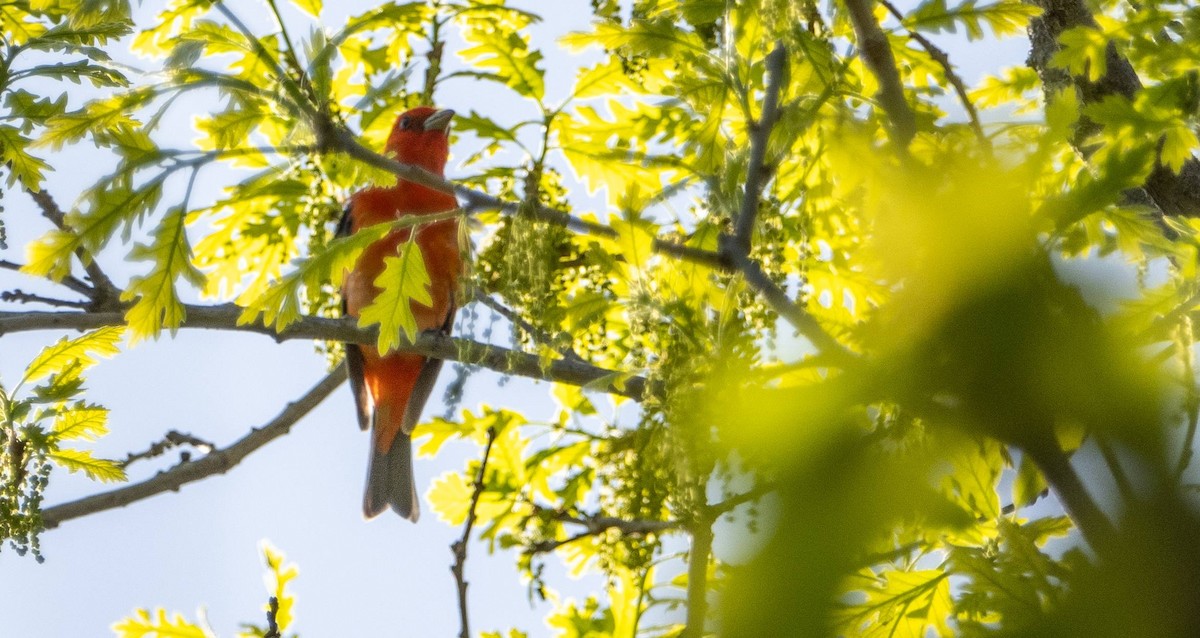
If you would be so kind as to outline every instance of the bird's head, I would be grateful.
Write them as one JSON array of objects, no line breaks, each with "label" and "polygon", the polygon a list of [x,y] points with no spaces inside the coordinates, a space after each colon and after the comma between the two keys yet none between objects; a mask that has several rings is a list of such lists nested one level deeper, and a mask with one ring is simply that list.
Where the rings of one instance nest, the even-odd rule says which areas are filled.
[{"label": "bird's head", "polygon": [[449,134],[451,122],[455,113],[453,110],[421,106],[409,110],[398,117],[389,136],[386,147],[387,154],[400,162],[419,166],[442,176],[449,153]]}]

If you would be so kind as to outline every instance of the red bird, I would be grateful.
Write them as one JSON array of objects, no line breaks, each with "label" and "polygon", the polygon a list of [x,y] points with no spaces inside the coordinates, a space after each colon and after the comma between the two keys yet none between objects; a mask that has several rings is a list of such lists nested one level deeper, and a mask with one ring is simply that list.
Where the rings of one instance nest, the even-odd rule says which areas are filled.
[{"label": "red bird", "polygon": [[[361,429],[372,428],[371,450],[363,509],[366,518],[373,518],[389,506],[400,515],[415,522],[420,514],[413,472],[411,435],[434,386],[443,361],[413,354],[381,354],[372,346],[346,344],[346,360]],[[462,266],[458,242],[458,223],[452,219],[394,232],[367,248],[346,278],[342,289],[344,314],[356,317],[382,292],[375,282],[384,270],[384,259],[398,254],[399,247],[414,231],[431,283],[432,306],[410,302],[419,331],[438,330],[448,334],[456,309],[455,295]],[[399,179],[394,187],[372,187],[354,194],[337,229],[340,237],[372,225],[392,221],[404,216],[445,212],[458,206],[454,196]],[[419,106],[399,116],[386,143],[386,155],[442,176],[449,152],[449,130],[454,111]]]}]

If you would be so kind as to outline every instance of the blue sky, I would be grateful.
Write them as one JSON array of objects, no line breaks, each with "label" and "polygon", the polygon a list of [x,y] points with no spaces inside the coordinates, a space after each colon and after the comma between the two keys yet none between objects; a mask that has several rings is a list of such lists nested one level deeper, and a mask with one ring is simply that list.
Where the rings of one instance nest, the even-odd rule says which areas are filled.
[{"label": "blue sky", "polygon": [[[219,636],[232,636],[241,621],[262,622],[266,594],[259,542],[267,539],[300,566],[295,630],[306,636],[457,635],[458,620],[449,546],[462,532],[437,520],[428,507],[417,526],[387,513],[373,522],[363,522],[360,507],[368,439],[356,428],[351,397],[344,386],[294,428],[293,433],[257,452],[232,471],[129,506],[72,521],[42,536],[44,565],[5,549],[0,554],[0,637],[105,636],[111,623],[140,607],[164,607],[195,619],[200,605]],[[99,455],[118,459],[176,429],[225,445],[267,421],[324,376],[324,362],[307,342],[276,343],[262,336],[183,330],[176,337],[143,344],[99,365],[89,377],[89,398],[110,408],[112,432],[97,445]],[[518,628],[534,636],[550,635],[542,620],[551,607],[530,602],[510,554],[487,555],[485,545],[473,544],[467,567],[475,631]],[[545,17],[533,30],[534,43],[548,51],[546,84],[550,101],[567,94],[578,67],[597,60],[598,54],[579,56],[553,50],[556,37],[588,26],[591,8],[586,0],[563,2],[510,2]],[[485,371],[473,376],[461,407],[475,409],[482,404],[514,406],[535,419],[550,419],[556,411],[547,386],[516,377],[497,388],[497,374]],[[471,80],[456,80],[443,87],[439,106],[496,113],[535,112],[504,89]],[[56,169],[46,186],[64,206],[107,167],[82,148],[51,158]],[[1023,61],[1025,45],[1016,38],[982,56],[955,56],[960,38],[939,37],[971,84],[984,72]],[[27,198],[13,194],[5,199],[10,248],[1,258],[22,260],[24,243],[44,229]],[[0,377],[11,383],[38,350],[58,337],[50,333],[26,333],[0,338]],[[451,444],[435,459],[417,459],[417,480],[421,492],[443,471],[460,469],[477,448]],[[85,479],[57,472],[46,495],[49,505],[105,489]],[[575,599],[599,588],[599,579],[571,582],[552,558],[547,580]],[[328,3],[322,22],[332,28],[371,2]],[[212,195],[234,175],[213,169],[202,174],[196,203]],[[256,3],[237,3],[252,28],[269,29],[266,12]],[[115,252],[102,261],[120,279],[136,271]],[[0,289],[33,288],[28,280],[0,271]],[[130,476],[136,481],[164,466],[147,463]],[[181,144],[192,136],[185,117],[177,130]],[[581,206],[602,206],[575,188]],[[437,391],[426,416],[442,413]],[[475,149],[470,146],[454,152],[460,160]],[[725,541],[723,551],[735,554],[736,542]],[[459,174],[452,159],[447,176]],[[297,28],[305,21],[293,13]],[[157,9],[156,1],[139,10]]]}]

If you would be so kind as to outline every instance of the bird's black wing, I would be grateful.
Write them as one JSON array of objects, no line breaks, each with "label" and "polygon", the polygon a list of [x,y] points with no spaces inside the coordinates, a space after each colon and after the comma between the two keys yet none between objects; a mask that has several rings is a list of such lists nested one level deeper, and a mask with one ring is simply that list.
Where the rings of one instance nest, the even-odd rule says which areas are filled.
[{"label": "bird's black wing", "polygon": [[[370,399],[364,381],[364,358],[359,344],[344,343],[345,357],[351,390],[355,400],[359,425],[362,430],[369,429],[371,422],[371,410]],[[348,203],[336,228],[335,238],[351,236],[351,218],[352,203]],[[343,295],[342,306],[343,317],[348,315],[346,303]]]}]

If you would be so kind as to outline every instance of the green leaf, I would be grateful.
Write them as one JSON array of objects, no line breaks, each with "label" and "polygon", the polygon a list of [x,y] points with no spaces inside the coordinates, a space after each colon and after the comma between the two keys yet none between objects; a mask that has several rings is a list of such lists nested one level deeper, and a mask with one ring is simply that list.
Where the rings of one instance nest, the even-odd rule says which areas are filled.
[{"label": "green leaf", "polygon": [[646,199],[662,191],[663,181],[674,173],[672,169],[655,162],[647,155],[648,143],[656,131],[661,113],[651,106],[639,104],[631,108],[616,100],[609,99],[606,104],[613,117],[610,121],[593,106],[582,105],[568,118],[556,118],[553,127],[559,138],[563,154],[591,194],[604,186],[610,206],[619,208],[625,205],[639,206],[637,201],[631,201],[631,196]]},{"label": "green leaf", "polygon": [[26,71],[27,75],[69,81],[75,84],[79,84],[86,79],[95,88],[125,87],[129,82],[125,75],[114,69],[86,60],[79,60],[72,62],[65,62],[35,66]]},{"label": "green leaf", "polygon": [[459,56],[473,67],[494,73],[496,78],[523,96],[531,98],[540,103],[545,95],[544,72],[538,65],[543,57],[540,51],[529,49],[529,35],[520,33],[503,21],[485,20],[471,20],[461,34],[466,43],[476,45],[459,51]]},{"label": "green leaf", "polygon": [[139,123],[129,115],[153,97],[154,92],[139,90],[114,97],[90,102],[81,109],[49,118],[46,123],[46,130],[36,145],[40,147],[48,146],[57,151],[62,149],[64,145],[73,143],[83,139],[86,135],[104,131],[112,131],[123,127],[140,128]]},{"label": "green leaf", "polygon": [[81,471],[94,480],[105,482],[126,481],[125,471],[113,460],[93,458],[91,451],[66,448],[58,448],[48,453],[48,458],[71,472]]},{"label": "green leaf", "polygon": [[1200,140],[1187,122],[1179,121],[1177,126],[1169,126],[1163,134],[1160,159],[1162,163],[1178,174],[1185,162],[1191,158],[1194,150],[1200,147]]},{"label": "green leaf", "polygon": [[240,325],[254,322],[261,315],[264,324],[282,330],[300,317],[300,299],[306,292],[315,290],[325,285],[339,288],[348,270],[352,269],[365,249],[385,236],[394,226],[387,224],[379,224],[363,229],[351,236],[334,239],[320,252],[299,262],[296,269],[265,290],[251,298],[238,321]]},{"label": "green leaf", "polygon": [[209,116],[201,116],[197,118],[196,125],[204,137],[197,141],[197,148],[204,150],[226,150],[245,146],[247,141],[267,114],[257,109],[249,108],[231,108],[220,113]]},{"label": "green leaf", "polygon": [[0,6],[0,32],[9,45],[20,46],[41,35],[47,30],[42,22],[28,20],[33,17],[24,12]]},{"label": "green leaf", "polygon": [[1109,40],[1102,32],[1095,28],[1086,26],[1072,28],[1062,33],[1059,39],[1062,46],[1050,61],[1052,65],[1064,68],[1076,76],[1086,76],[1089,81],[1095,82],[1105,75],[1107,70],[1107,48]]},{"label": "green leaf", "polygon": [[[87,24],[73,23],[69,21],[61,23],[50,29],[29,43],[30,48],[42,50],[67,50],[94,54],[82,48],[86,45],[105,45],[128,34],[133,30],[128,20],[112,20]],[[108,59],[107,54],[103,54],[102,59]]]},{"label": "green leaf", "polygon": [[552,394],[562,408],[570,413],[585,416],[597,415],[597,411],[591,399],[583,393],[583,389],[578,386],[561,383],[554,383],[552,387]]},{"label": "green leaf", "polygon": [[83,404],[79,404],[69,409],[57,413],[51,432],[51,439],[56,442],[79,439],[94,441],[108,432],[108,410],[102,407]]},{"label": "green leaf", "polygon": [[488,429],[501,433],[511,426],[521,426],[525,421],[523,416],[508,410],[496,410],[485,404],[480,407],[478,415],[469,410],[463,410],[459,422],[438,418],[419,424],[413,434],[413,438],[419,438],[427,434],[432,437],[420,446],[418,453],[422,456],[434,456],[445,442],[453,438],[469,439],[480,445],[485,445]]},{"label": "green leaf", "polygon": [[119,353],[118,344],[123,334],[124,328],[120,326],[112,326],[98,329],[73,339],[62,338],[53,345],[43,349],[26,368],[24,375],[18,386],[38,381],[52,374],[59,373],[74,366],[89,367],[97,362],[97,357],[107,357]]},{"label": "green leaf", "polygon": [[1022,456],[1012,488],[1012,497],[1015,507],[1023,507],[1033,504],[1040,498],[1041,494],[1048,486],[1042,473],[1027,455]]},{"label": "green leaf", "polygon": [[135,222],[157,205],[162,193],[162,185],[168,173],[162,173],[136,189],[131,187],[132,175],[123,171],[110,181],[103,181],[87,194],[90,204],[86,212],[72,211],[67,214],[66,221],[71,230],[55,229],[27,245],[27,263],[22,272],[59,280],[70,273],[70,263],[75,250],[82,247],[89,253],[95,254],[115,235],[118,228],[122,227],[127,239]]},{"label": "green leaf", "polygon": [[435,479],[426,496],[433,510],[442,521],[452,526],[462,525],[466,519],[470,506],[474,490],[461,473],[450,471]]},{"label": "green leaf", "polygon": [[82,376],[83,365],[76,360],[59,373],[50,375],[48,381],[33,388],[31,401],[42,403],[61,404],[75,397],[82,391],[84,380]]},{"label": "green leaf", "polygon": [[[42,97],[21,89],[7,91],[5,99],[5,104],[13,116],[26,119],[28,123],[22,128],[22,133],[28,134],[32,128],[32,124],[42,124],[49,118],[61,115],[66,112],[67,100],[66,92],[61,94],[54,101],[47,97]],[[4,145],[9,143],[6,139]]]},{"label": "green leaf", "polygon": [[886,571],[879,575],[879,585],[865,590],[867,600],[861,605],[851,606],[844,611],[844,628],[849,635],[857,635],[861,626],[868,622],[882,629],[881,635],[923,638],[931,628],[937,636],[946,637],[954,635],[948,623],[954,609],[948,573],[936,570]]},{"label": "green leaf", "polygon": [[361,310],[358,325],[363,328],[378,323],[379,331],[377,345],[378,351],[385,354],[403,343],[400,337],[402,332],[407,342],[415,341],[418,329],[411,303],[418,303],[431,307],[433,301],[430,291],[431,283],[420,248],[414,240],[400,243],[398,256],[384,258],[384,270],[373,282],[381,291],[371,304]]},{"label": "green leaf", "polygon": [[953,471],[944,478],[942,482],[953,499],[977,517],[986,520],[992,520],[999,516],[1001,508],[997,488],[1004,465],[1000,444],[989,439],[973,444],[962,444],[952,456]]},{"label": "green leaf", "polygon": [[153,265],[149,273],[133,277],[121,296],[122,301],[134,303],[126,313],[125,318],[131,330],[131,338],[135,341],[149,337],[156,337],[164,327],[174,334],[186,317],[186,312],[175,288],[176,281],[181,278],[198,287],[205,284],[205,275],[193,265],[191,249],[185,230],[185,211],[174,208],[155,229],[151,244],[137,244],[130,253],[129,259],[150,261]]},{"label": "green leaf", "polygon": [[49,164],[42,160],[29,154],[25,149],[30,145],[31,141],[22,135],[18,128],[7,125],[0,125],[0,164],[6,163],[11,167],[7,180],[7,188],[11,188],[19,181],[22,186],[36,192],[40,191],[40,185],[43,178],[43,171],[50,168]]},{"label": "green leaf", "polygon": [[944,31],[952,33],[957,32],[957,26],[960,22],[965,28],[969,40],[978,40],[984,37],[984,26],[988,27],[1000,38],[1015,34],[1025,29],[1030,19],[1041,14],[1042,9],[1034,5],[1024,3],[1019,0],[1004,0],[979,7],[977,0],[968,0],[952,8],[948,8],[945,0],[928,0],[904,18],[904,25],[912,29],[936,32]]}]

